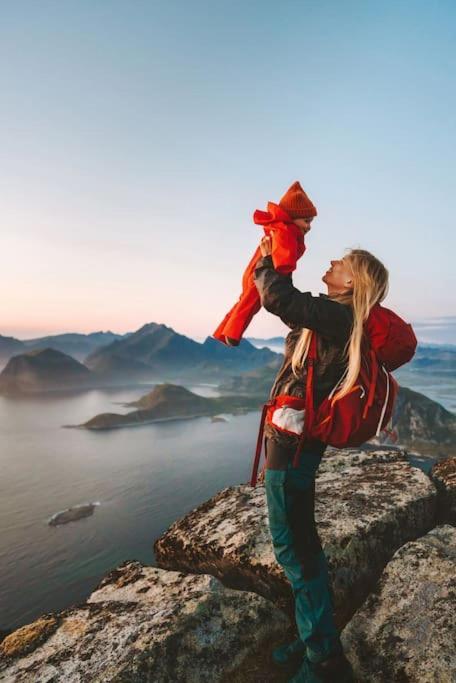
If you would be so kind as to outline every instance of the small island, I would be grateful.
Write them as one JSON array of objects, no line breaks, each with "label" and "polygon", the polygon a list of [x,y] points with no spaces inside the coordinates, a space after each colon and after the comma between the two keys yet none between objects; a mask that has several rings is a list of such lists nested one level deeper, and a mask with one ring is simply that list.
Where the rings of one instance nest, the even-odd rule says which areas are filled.
[{"label": "small island", "polygon": [[187,419],[206,416],[211,417],[218,416],[222,413],[238,414],[260,409],[266,398],[259,396],[231,395],[220,397],[211,398],[199,396],[182,386],[168,383],[159,384],[150,392],[142,397],[137,401],[124,404],[128,406],[134,406],[138,408],[125,414],[109,413],[102,413],[95,416],[86,422],[78,425],[62,425],[66,427],[74,427],[95,430],[103,430],[178,419]]},{"label": "small island", "polygon": [[89,503],[87,504],[83,504],[71,507],[55,514],[51,517],[48,523],[51,526],[55,526],[64,524],[84,518],[93,515],[95,508],[99,503]]}]

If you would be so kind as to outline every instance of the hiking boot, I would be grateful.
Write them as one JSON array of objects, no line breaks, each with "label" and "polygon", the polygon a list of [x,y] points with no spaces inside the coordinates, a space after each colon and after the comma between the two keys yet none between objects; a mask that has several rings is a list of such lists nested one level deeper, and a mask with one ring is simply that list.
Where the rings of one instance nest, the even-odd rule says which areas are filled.
[{"label": "hiking boot", "polygon": [[305,657],[300,668],[292,678],[288,680],[288,683],[354,683],[353,671],[350,663],[343,653],[338,653],[320,662],[313,662]]},{"label": "hiking boot", "polygon": [[272,653],[272,658],[275,663],[279,665],[286,666],[292,662],[300,662],[305,653],[306,645],[298,637],[298,639],[275,648]]}]

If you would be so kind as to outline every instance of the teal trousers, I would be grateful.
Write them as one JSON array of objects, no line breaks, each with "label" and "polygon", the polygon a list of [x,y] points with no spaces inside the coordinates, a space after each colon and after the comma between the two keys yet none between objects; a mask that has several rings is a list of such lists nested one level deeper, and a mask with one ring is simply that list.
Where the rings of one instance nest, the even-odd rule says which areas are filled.
[{"label": "teal trousers", "polygon": [[268,520],[275,557],[291,584],[295,602],[295,617],[299,638],[305,643],[307,657],[314,662],[322,661],[334,653],[342,651],[339,635],[333,616],[334,602],[327,561],[316,527],[314,515],[315,487],[315,476],[323,454],[317,450],[304,450],[301,455],[299,468],[292,468],[293,453],[267,438],[264,480],[268,510]]}]

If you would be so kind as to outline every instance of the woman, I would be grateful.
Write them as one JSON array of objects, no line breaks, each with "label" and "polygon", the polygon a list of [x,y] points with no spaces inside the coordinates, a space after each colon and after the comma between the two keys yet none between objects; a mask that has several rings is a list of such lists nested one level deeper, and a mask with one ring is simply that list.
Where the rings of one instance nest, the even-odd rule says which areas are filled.
[{"label": "woman", "polygon": [[[315,476],[327,444],[313,439],[305,441],[302,447],[299,468],[293,468],[292,461],[299,437],[266,423],[264,428],[266,460],[264,478],[268,509],[269,524],[275,555],[291,584],[295,600],[295,616],[299,639],[274,650],[273,657],[277,663],[302,662],[299,671],[289,682],[351,681],[352,677],[350,664],[345,657],[333,616],[334,603],[327,562],[316,527],[314,515]],[[342,396],[354,385],[360,369],[360,348],[363,326],[372,306],[386,297],[388,286],[388,270],[370,252],[355,248],[341,259],[334,259],[323,277],[329,293],[315,297],[309,292],[302,292],[294,287],[290,276],[275,272],[271,255],[271,237],[263,236],[260,245],[262,256],[257,262],[254,278],[264,309],[280,317],[292,330],[286,337],[284,360],[270,393],[270,398],[284,393],[303,398],[305,394],[306,370],[304,363],[310,342],[311,329],[316,331],[318,357],[314,372],[314,403],[315,409],[344,376],[343,382],[335,396]],[[305,233],[309,231],[312,218],[296,218],[295,222]]]}]

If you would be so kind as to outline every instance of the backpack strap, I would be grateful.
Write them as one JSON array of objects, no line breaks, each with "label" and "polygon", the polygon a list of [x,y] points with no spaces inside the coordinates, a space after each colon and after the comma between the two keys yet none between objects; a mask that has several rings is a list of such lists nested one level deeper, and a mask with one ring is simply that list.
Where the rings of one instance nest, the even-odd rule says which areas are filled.
[{"label": "backpack strap", "polygon": [[376,436],[378,437],[380,433],[381,424],[382,424],[388,401],[390,388],[390,377],[388,372],[382,365],[382,369],[385,373],[386,374],[387,386],[385,398],[376,432]]},{"label": "backpack strap", "polygon": [[380,362],[376,352],[369,341],[365,340],[368,346],[368,352],[370,359],[371,376],[369,385],[368,398],[365,405],[362,417],[365,419],[367,415],[368,411],[374,400],[375,390],[379,371],[379,367],[386,374],[386,391],[381,413],[376,432],[376,436],[379,437],[381,425],[382,424],[386,410],[388,402],[390,390],[390,374]]},{"label": "backpack strap", "polygon": [[306,398],[305,407],[304,426],[303,431],[299,439],[297,448],[294,455],[293,462],[293,467],[296,468],[299,466],[299,460],[301,447],[304,440],[310,433],[314,418],[313,388],[314,372],[314,367],[317,360],[317,334],[315,330],[312,330],[309,350],[305,364],[307,368],[306,389]]},{"label": "backpack strap", "polygon": [[365,405],[362,418],[365,419],[368,411],[374,400],[375,390],[378,372],[378,360],[375,352],[373,348],[370,348],[369,353],[370,357],[371,377],[369,385],[368,398]]},{"label": "backpack strap", "polygon": [[[303,431],[299,438],[298,444],[293,461],[293,467],[299,467],[299,457],[302,443],[309,433],[314,420],[313,386],[314,372],[314,367],[317,360],[317,335],[316,331],[312,330],[311,339],[309,350],[305,363],[307,369],[305,407],[305,415]],[[263,442],[264,425],[268,408],[274,404],[274,398],[270,398],[263,406],[260,424],[251,476],[250,485],[254,487],[256,484],[259,464],[261,457]]]},{"label": "backpack strap", "polygon": [[251,486],[255,487],[256,483],[259,464],[261,457],[262,448],[263,442],[263,437],[264,425],[267,412],[269,406],[274,404],[274,400],[269,399],[263,406],[262,412],[257,440],[256,448],[252,470],[250,484]]}]

